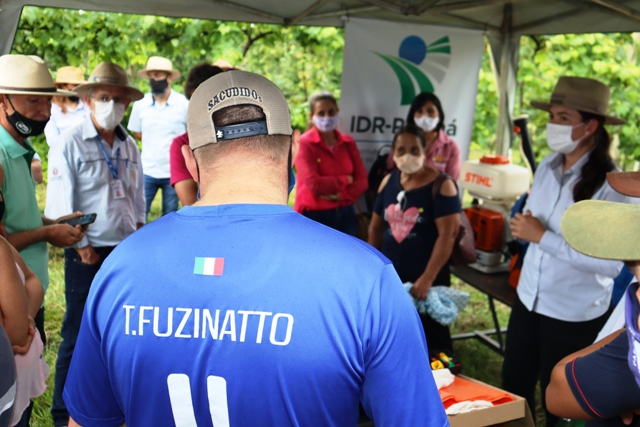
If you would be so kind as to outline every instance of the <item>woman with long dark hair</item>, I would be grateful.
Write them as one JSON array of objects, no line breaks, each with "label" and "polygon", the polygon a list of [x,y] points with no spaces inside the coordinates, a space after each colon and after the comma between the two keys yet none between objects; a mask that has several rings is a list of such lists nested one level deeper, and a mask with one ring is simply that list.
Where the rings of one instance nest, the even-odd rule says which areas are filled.
[{"label": "woman with long dark hair", "polygon": [[[421,129],[424,133],[425,144],[425,164],[435,168],[447,174],[457,181],[459,177],[461,162],[459,145],[445,133],[445,114],[441,103],[439,99],[435,94],[428,92],[422,92],[415,97],[408,112],[406,122],[409,125],[414,125]],[[387,165],[392,166],[391,156]]]},{"label": "woman with long dark hair", "polygon": [[525,256],[507,332],[506,349],[502,375],[504,389],[527,398],[531,408],[535,408],[534,397],[536,382],[540,381],[548,427],[555,427],[559,419],[546,411],[544,391],[549,383],[553,367],[564,357],[591,344],[608,318],[614,278],[620,273],[623,263],[595,259],[579,253],[570,247],[562,236],[560,226],[562,215],[569,206],[581,200],[591,199],[627,202],[631,200],[613,190],[606,181],[606,173],[617,169],[610,155],[611,139],[604,124],[624,124],[622,120],[607,115],[610,92],[607,86],[597,80],[574,77],[560,77],[549,102],[531,102],[534,107],[549,112],[550,118],[547,127],[547,143],[554,153],[544,158],[539,165],[523,214],[516,214],[511,223],[511,230],[514,237],[530,243]]}]

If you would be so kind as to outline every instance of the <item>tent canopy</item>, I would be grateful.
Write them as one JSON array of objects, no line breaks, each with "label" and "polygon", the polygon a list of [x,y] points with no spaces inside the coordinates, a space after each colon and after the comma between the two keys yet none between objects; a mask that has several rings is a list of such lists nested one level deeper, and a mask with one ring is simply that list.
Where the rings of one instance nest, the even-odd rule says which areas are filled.
[{"label": "tent canopy", "polygon": [[22,7],[26,5],[179,17],[299,25],[343,26],[346,19],[353,17],[466,28],[486,31],[498,72],[499,114],[497,152],[503,152],[511,145],[511,117],[515,92],[519,37],[523,34],[550,34],[606,32],[631,32],[640,30],[640,0],[180,0],[0,0],[0,54],[9,53],[19,20]]},{"label": "tent canopy", "polygon": [[[640,0],[315,0],[181,0],[112,0],[108,1],[88,0],[0,0],[0,16],[14,13],[25,5],[79,9],[194,18],[288,24],[344,26],[344,18],[351,16],[360,18],[390,20],[478,29],[499,32],[503,29],[505,10],[505,5],[510,4],[513,34],[545,34],[599,32],[631,32],[640,28]],[[2,24],[2,34],[6,35],[7,26]],[[8,23],[1,18],[3,24]]]}]

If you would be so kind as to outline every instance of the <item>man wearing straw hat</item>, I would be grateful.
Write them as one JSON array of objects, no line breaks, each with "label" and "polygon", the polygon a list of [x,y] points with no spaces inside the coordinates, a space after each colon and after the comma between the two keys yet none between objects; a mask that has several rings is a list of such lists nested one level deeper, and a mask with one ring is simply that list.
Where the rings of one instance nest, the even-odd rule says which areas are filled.
[{"label": "man wearing straw hat", "polygon": [[95,221],[88,226],[85,237],[72,248],[65,249],[65,289],[66,311],[61,330],[62,342],[59,348],[56,367],[53,399],[51,411],[55,426],[67,426],[69,416],[62,398],[62,393],[79,330],[86,299],[94,277],[105,259],[121,241],[131,234],[145,222],[145,208],[142,171],[139,150],[133,138],[128,135],[120,123],[130,102],[143,98],[142,92],[130,86],[125,70],[116,64],[104,62],[94,68],[88,82],[75,88],[76,92],[83,97],[91,113],[80,124],[61,135],[50,151],[46,214],[59,215],[75,211],[97,214]]},{"label": "man wearing straw hat", "polygon": [[[51,146],[59,135],[83,121],[84,117],[89,113],[88,109],[82,100],[76,95],[68,97],[54,97],[52,105],[51,117],[44,131],[48,145]],[[82,70],[80,68],[71,66],[65,66],[57,70],[55,83],[57,88],[65,90],[72,91],[80,84],[86,83]]]},{"label": "man wearing straw hat", "polygon": [[[42,134],[50,116],[52,96],[75,96],[74,92],[57,89],[46,65],[38,56],[4,55],[0,57],[0,165],[4,168],[5,180],[0,189],[7,206],[3,219],[10,243],[19,250],[26,263],[37,275],[46,291],[49,282],[47,242],[59,247],[65,247],[75,244],[84,237],[84,232],[80,226],[74,227],[59,222],[63,220],[83,214],[67,212],[66,215],[54,220],[41,216],[35,193],[35,184],[31,174],[30,165],[35,152],[28,137]],[[35,320],[44,342],[44,313],[42,308]]]},{"label": "man wearing straw hat", "polygon": [[[574,419],[596,420],[597,425],[640,425],[637,414],[640,407],[640,333],[638,319],[640,311],[638,282],[634,281],[626,290],[624,304],[626,328],[615,332],[590,346],[567,356],[557,364],[553,371],[550,384],[546,391],[549,410],[559,416]],[[580,253],[599,259],[624,261],[634,273],[636,280],[640,280],[640,249],[637,223],[640,218],[640,206],[628,204],[591,200],[579,202],[567,209],[562,219],[562,233],[568,244]],[[640,197],[640,172],[607,173],[607,180],[611,187],[621,194],[632,197]]]},{"label": "man wearing straw hat", "polygon": [[170,185],[170,146],[174,138],[186,132],[186,118],[188,102],[184,95],[172,90],[171,82],[181,77],[180,71],[174,70],[170,60],[157,56],[153,56],[148,59],[146,68],[137,73],[142,78],[148,79],[151,87],[151,93],[146,94],[142,100],[135,102],[128,123],[128,129],[132,131],[135,138],[142,141],[142,156],[146,203],[146,211],[148,215],[153,200],[158,190],[162,190],[162,215],[178,209],[178,198],[174,188]]},{"label": "man wearing straw hat", "polygon": [[378,427],[415,425],[440,427],[449,424],[431,373],[419,319],[390,261],[365,244],[294,213],[286,204],[291,163],[291,121],[286,98],[272,82],[257,74],[234,70],[215,75],[200,85],[191,98],[189,109],[189,150],[183,150],[191,174],[201,187],[201,200],[144,227],[121,244],[105,262],[92,285],[64,396],[74,422],[84,425],[178,426],[356,426],[359,415],[359,401]]}]

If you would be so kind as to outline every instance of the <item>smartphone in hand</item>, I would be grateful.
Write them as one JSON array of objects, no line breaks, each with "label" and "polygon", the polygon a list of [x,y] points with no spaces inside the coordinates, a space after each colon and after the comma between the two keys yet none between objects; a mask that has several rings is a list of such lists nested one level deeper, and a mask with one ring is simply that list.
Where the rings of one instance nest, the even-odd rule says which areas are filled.
[{"label": "smartphone in hand", "polygon": [[97,216],[96,212],[91,214],[87,214],[80,217],[71,218],[59,222],[62,224],[67,224],[74,227],[77,225],[82,225],[80,226],[88,225],[94,222]]}]

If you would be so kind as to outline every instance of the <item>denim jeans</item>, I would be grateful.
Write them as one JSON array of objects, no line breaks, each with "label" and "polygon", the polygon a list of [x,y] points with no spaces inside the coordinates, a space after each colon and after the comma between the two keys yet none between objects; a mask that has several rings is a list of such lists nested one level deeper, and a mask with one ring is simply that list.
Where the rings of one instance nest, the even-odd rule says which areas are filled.
[{"label": "denim jeans", "polygon": [[158,190],[162,189],[162,215],[178,210],[178,198],[174,188],[170,184],[170,178],[158,179],[144,174],[144,190],[146,202],[146,215],[148,215],[150,211],[152,202]]},{"label": "denim jeans", "polygon": [[308,218],[334,229],[355,237],[357,236],[358,226],[355,214],[355,210],[353,204],[345,207],[320,211],[306,211],[302,214]]},{"label": "denim jeans", "polygon": [[91,265],[83,264],[76,250],[71,248],[65,249],[65,290],[66,310],[61,329],[62,342],[59,348],[55,374],[53,398],[51,412],[55,426],[67,426],[69,417],[62,395],[72,357],[79,331],[86,300],[93,280],[104,260],[115,247],[96,247],[95,250],[101,259],[95,264]]}]

